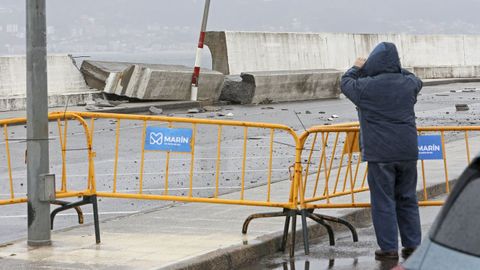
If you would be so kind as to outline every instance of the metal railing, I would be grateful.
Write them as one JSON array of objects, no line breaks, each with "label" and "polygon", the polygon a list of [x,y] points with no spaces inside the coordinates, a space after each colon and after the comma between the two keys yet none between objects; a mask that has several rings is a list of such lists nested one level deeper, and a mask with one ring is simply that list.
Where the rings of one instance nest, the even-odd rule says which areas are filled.
[{"label": "metal railing", "polygon": [[[308,255],[308,233],[306,219],[309,218],[326,227],[332,246],[335,242],[333,230],[328,221],[343,224],[352,232],[353,240],[357,241],[358,237],[354,227],[346,220],[321,214],[314,213],[314,209],[370,207],[367,180],[368,164],[361,160],[358,123],[348,123],[329,126],[315,126],[298,136],[293,129],[284,125],[264,123],[142,115],[133,115],[81,112],[49,113],[50,125],[56,124],[51,133],[50,140],[55,140],[58,151],[51,150],[54,168],[61,177],[56,189],[57,198],[84,197],[80,202],[55,201],[62,206],[52,211],[51,223],[58,212],[75,208],[79,216],[79,223],[83,221],[80,205],[93,204],[96,241],[100,243],[97,197],[145,200],[154,200],[209,203],[282,208],[280,212],[253,214],[246,219],[242,231],[246,234],[250,221],[258,218],[275,217],[286,217],[281,249],[285,248],[291,220],[292,232],[296,232],[296,217],[301,214],[305,249]],[[472,126],[418,128],[419,136],[437,134],[443,154],[439,160],[420,160],[419,205],[424,206],[442,205],[443,201],[431,199],[435,193],[450,192],[452,181],[470,161],[471,152],[480,151],[480,142],[471,144],[472,140],[479,141],[480,136],[471,137],[471,133],[480,131],[480,127]],[[8,191],[0,196],[0,205],[26,202],[27,198],[15,189],[15,174],[23,171],[20,154],[25,148],[25,137],[9,130],[11,126],[21,129],[18,125],[26,123],[26,118],[0,120],[0,125],[3,129],[4,154],[2,163],[6,165],[6,175],[0,175],[0,181],[5,177],[7,181],[0,182],[0,189]],[[188,151],[159,150],[146,147],[148,143],[147,131],[151,128],[160,128],[189,130]],[[290,255],[294,254],[295,233],[292,233]],[[449,151],[457,151],[454,160],[448,158]],[[458,151],[465,152],[465,160],[460,160]],[[18,149],[12,154],[12,140]],[[86,145],[76,149],[67,145]],[[77,126],[70,123],[77,120]]]},{"label": "metal railing", "polygon": [[[289,208],[297,208],[297,181],[293,180],[283,194],[278,194],[278,191],[271,188],[274,183],[288,178],[288,164],[299,164],[296,153],[301,150],[286,146],[286,144],[298,145],[298,137],[291,128],[283,125],[263,123],[156,116],[81,112],[77,114],[85,119],[89,124],[93,146],[97,153],[102,153],[102,159],[113,161],[109,164],[97,165],[95,170],[107,172],[103,174],[96,173],[97,186],[109,186],[111,190],[96,190],[97,196],[115,198],[196,202]],[[147,127],[188,128],[192,130],[191,151],[186,153],[179,153],[168,151],[151,151],[145,149]],[[265,185],[265,194],[260,197],[247,191],[251,187],[255,187]],[[229,191],[236,191],[238,196],[219,197],[227,187]],[[138,167],[130,166],[121,173],[120,169],[131,161],[127,157],[135,157],[132,163]],[[109,139],[95,135],[107,132]],[[198,146],[199,136],[203,137],[203,144]],[[274,169],[274,163],[281,166]],[[106,130],[105,125],[113,126]],[[234,173],[231,177],[225,174]],[[212,171],[204,172],[207,168]],[[285,161],[278,160],[284,157]]]},{"label": "metal railing", "polygon": [[[56,194],[57,198],[73,197],[93,194],[95,185],[93,171],[93,162],[94,154],[91,148],[91,140],[87,124],[82,118],[75,114],[67,112],[68,113],[49,113],[49,120],[56,122],[58,127],[55,131],[51,131],[48,139],[59,144],[53,143],[52,148],[58,147],[59,156],[52,157],[57,162],[61,164],[60,172],[61,178],[60,184],[56,188]],[[26,144],[27,140],[26,131],[26,118],[13,118],[11,119],[1,119],[0,123],[3,133],[3,141],[0,140],[0,144],[4,144],[2,159],[2,163],[7,165],[4,171],[7,179],[0,184],[0,205],[13,204],[27,202],[25,179],[26,164]],[[85,180],[77,181],[71,181],[71,187],[68,186],[68,161],[70,151],[86,152],[88,170],[88,174]],[[85,147],[78,149],[68,147],[67,142],[68,123],[75,120],[80,126],[79,135],[85,135],[85,139],[82,143]],[[85,157],[79,157],[84,163]]]},{"label": "metal railing", "polygon": [[[367,162],[362,162],[359,144],[359,126],[350,124],[342,127],[336,126],[320,126],[312,128],[300,136],[300,141],[304,144],[302,160],[306,161],[302,176],[301,192],[299,204],[308,209],[321,208],[339,208],[370,207],[370,196],[359,194],[368,191],[367,176],[368,166]],[[442,160],[419,160],[419,177],[418,186],[421,190],[419,201],[419,206],[435,206],[442,205],[444,201],[432,199],[430,193],[434,190],[440,189],[450,193],[450,183],[463,168],[470,163],[472,148],[470,141],[470,133],[480,131],[480,126],[451,126],[449,127],[421,127],[417,129],[419,135],[437,135],[441,138]],[[447,139],[455,142],[455,144],[464,143],[465,147],[464,161],[459,159],[457,154],[455,163],[449,166],[448,161],[449,148],[446,143]],[[454,171],[455,177],[451,175],[452,170]],[[438,172],[440,166],[442,173]],[[429,164],[433,165],[429,170]],[[475,151],[480,150],[476,147]]]}]

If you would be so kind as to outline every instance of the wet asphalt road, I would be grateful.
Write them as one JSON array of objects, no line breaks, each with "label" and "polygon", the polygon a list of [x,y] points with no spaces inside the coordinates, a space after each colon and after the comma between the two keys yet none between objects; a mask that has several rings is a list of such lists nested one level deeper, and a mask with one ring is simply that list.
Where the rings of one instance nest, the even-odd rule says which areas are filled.
[{"label": "wet asphalt road", "polygon": [[[289,126],[299,133],[303,132],[303,127],[353,121],[357,120],[355,108],[347,99],[342,99],[247,106],[235,105],[223,106],[222,113],[233,113],[233,120],[279,123]],[[426,87],[422,91],[416,107],[417,125],[480,125],[480,82]],[[117,183],[117,189],[126,192],[138,191],[139,187],[140,153],[142,137],[141,122],[122,122]],[[217,130],[213,128],[205,128],[198,131],[196,152],[193,195],[198,196],[211,197],[214,193],[215,173],[216,141]],[[116,122],[100,119],[95,122],[94,149],[96,151],[95,166],[97,178],[97,190],[104,191],[112,190],[115,132]],[[227,193],[239,190],[242,161],[243,128],[225,128],[222,138],[222,166],[219,193]],[[81,189],[86,187],[87,166],[85,146],[85,137],[81,128],[77,123],[71,122],[68,126],[68,155],[67,175],[69,188]],[[248,149],[250,158],[246,161],[247,175],[246,188],[265,184],[269,142],[269,130],[252,130],[248,135]],[[25,204],[0,206],[0,243],[26,237],[27,221]],[[10,128],[8,134],[11,139],[18,139],[10,144],[13,173],[13,186],[17,195],[22,197],[26,192],[25,142],[20,140],[25,137],[25,126],[15,126]],[[100,220],[104,220],[171,204],[171,202],[155,201],[123,200],[102,198],[99,202]],[[272,181],[288,180],[288,167],[293,163],[294,151],[292,138],[284,133],[275,134],[275,144]],[[144,189],[146,193],[161,194],[165,187],[165,155],[148,153],[145,158]],[[170,194],[182,195],[188,191],[189,157],[182,154],[174,154],[170,166]],[[61,178],[61,158],[59,145],[58,128],[56,123],[50,123],[50,162],[51,172],[57,174],[57,185]],[[10,195],[4,141],[0,137],[0,198],[6,198]],[[77,218],[74,211],[67,211],[58,215],[55,221],[55,229],[66,228],[77,224]],[[226,119],[213,112],[188,115],[194,118]],[[455,103],[465,103],[470,105],[470,112],[455,112]],[[92,222],[92,213],[90,205],[84,208],[85,222]],[[468,90],[472,88],[478,90],[471,92],[451,92],[451,90]],[[175,116],[189,116],[183,111],[176,111]],[[340,116],[332,121],[327,120],[334,114]],[[453,135],[446,140],[457,139]]]},{"label": "wet asphalt road", "polygon": [[[395,261],[380,262],[374,260],[374,252],[377,248],[373,226],[363,228],[358,228],[359,242],[353,243],[351,239],[351,234],[344,231],[336,234],[336,245],[332,247],[328,245],[328,237],[323,237],[312,241],[310,245],[310,256],[305,256],[301,245],[297,246],[297,253],[294,260],[290,260],[289,255],[280,253],[265,258],[258,262],[244,267],[240,270],[262,270],[266,269],[273,270],[321,270],[325,269],[340,270],[389,270],[399,263]],[[422,229],[423,236],[425,237],[441,207],[425,207],[420,209]]]}]

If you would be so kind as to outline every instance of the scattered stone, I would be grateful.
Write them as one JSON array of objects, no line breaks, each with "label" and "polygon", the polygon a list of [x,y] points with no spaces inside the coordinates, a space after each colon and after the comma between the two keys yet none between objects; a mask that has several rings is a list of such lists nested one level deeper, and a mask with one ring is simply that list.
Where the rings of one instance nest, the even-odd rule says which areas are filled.
[{"label": "scattered stone", "polygon": [[85,102],[79,102],[75,105],[78,106],[85,106],[88,104]]},{"label": "scattered stone", "polygon": [[268,110],[274,109],[274,107],[263,107],[260,109],[265,110],[269,109]]},{"label": "scattered stone", "polygon": [[319,111],[319,114],[325,114],[327,112],[322,111]]},{"label": "scattered stone", "polygon": [[330,117],[333,118],[339,118],[339,116],[334,114]]},{"label": "scattered stone", "polygon": [[173,113],[171,113],[166,116],[172,117],[176,115]]},{"label": "scattered stone", "polygon": [[190,109],[186,112],[191,113],[200,113],[201,111],[201,110],[197,108],[194,108]]},{"label": "scattered stone", "polygon": [[288,111],[288,109],[287,108],[283,108],[280,110],[284,111]]},{"label": "scattered stone", "polygon": [[203,109],[208,112],[216,112],[222,110],[222,108],[221,107],[209,106],[204,106]]},{"label": "scattered stone", "polygon": [[326,120],[330,121],[334,121],[334,118],[331,117]]},{"label": "scattered stone", "polygon": [[186,117],[193,118],[195,116],[192,114],[187,114]]},{"label": "scattered stone", "polygon": [[311,111],[306,110],[305,113],[306,114],[312,114]]},{"label": "scattered stone", "polygon": [[90,104],[89,104],[85,106],[85,110],[90,111],[95,111],[103,109],[101,108],[100,108],[94,105]]},{"label": "scattered stone", "polygon": [[163,113],[163,109],[155,107],[156,106],[151,106],[149,109],[150,113],[156,115],[161,115]]},{"label": "scattered stone", "polygon": [[449,94],[446,94],[441,93],[437,94],[434,95],[438,96],[449,96]]},{"label": "scattered stone", "polygon": [[459,111],[467,111],[469,110],[469,106],[466,104],[455,104],[456,110]]},{"label": "scattered stone", "polygon": [[461,90],[450,90],[450,92],[454,93],[458,93],[463,91]]},{"label": "scattered stone", "polygon": [[234,115],[234,114],[230,112],[225,115],[228,117],[233,117]]},{"label": "scattered stone", "polygon": [[451,112],[446,112],[446,114],[449,114]]}]

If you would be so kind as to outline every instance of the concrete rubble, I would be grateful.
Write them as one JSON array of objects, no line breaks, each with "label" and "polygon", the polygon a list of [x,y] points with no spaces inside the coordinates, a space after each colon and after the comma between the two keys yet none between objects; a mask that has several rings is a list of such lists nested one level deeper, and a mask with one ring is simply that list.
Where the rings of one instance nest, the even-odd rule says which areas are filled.
[{"label": "concrete rubble", "polygon": [[245,72],[238,76],[226,76],[220,99],[242,104],[268,104],[276,102],[280,102],[321,99],[338,98],[340,94],[339,81],[342,72],[335,70],[297,70],[295,71],[280,71],[258,72]]},{"label": "concrete rubble", "polygon": [[469,108],[468,104],[455,104],[456,110],[459,111],[468,111],[469,109]]},{"label": "concrete rubble", "polygon": [[[192,68],[178,65],[143,64],[135,63],[95,61],[83,61],[81,69],[87,83],[91,87],[102,91],[109,94],[144,100],[190,100]],[[202,69],[202,74],[199,81],[198,99],[215,101],[219,98],[224,75],[218,72],[205,69]]]}]

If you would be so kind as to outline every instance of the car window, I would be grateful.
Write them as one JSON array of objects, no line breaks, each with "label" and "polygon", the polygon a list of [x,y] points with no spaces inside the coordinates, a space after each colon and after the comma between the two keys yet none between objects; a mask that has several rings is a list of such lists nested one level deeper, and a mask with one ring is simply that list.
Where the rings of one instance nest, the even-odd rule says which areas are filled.
[{"label": "car window", "polygon": [[439,226],[436,234],[433,240],[440,244],[459,251],[477,256],[480,256],[480,234],[478,231],[480,227],[480,177],[467,184],[454,202],[443,220],[438,223]]}]

